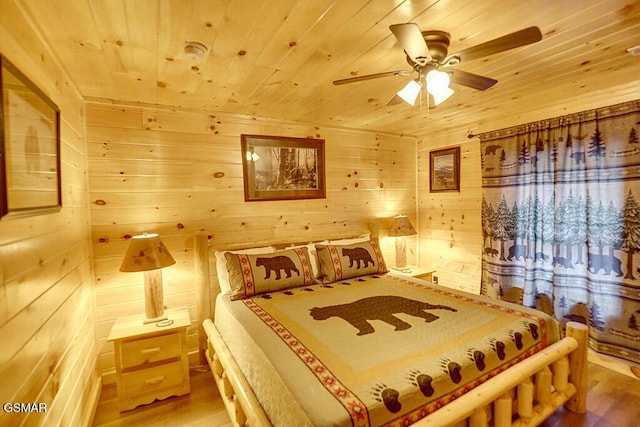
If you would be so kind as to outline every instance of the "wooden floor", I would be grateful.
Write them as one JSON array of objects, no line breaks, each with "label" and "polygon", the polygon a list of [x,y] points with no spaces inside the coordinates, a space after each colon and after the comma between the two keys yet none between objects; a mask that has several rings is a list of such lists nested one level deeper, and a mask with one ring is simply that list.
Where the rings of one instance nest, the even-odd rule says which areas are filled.
[{"label": "wooden floor", "polygon": [[181,426],[194,427],[198,426],[233,427],[210,372],[207,367],[194,368],[190,369],[191,385],[191,394],[183,396],[170,398],[147,405],[140,406],[130,411],[119,413],[117,407],[117,392],[115,383],[103,386],[95,416],[93,425],[107,427],[125,426],[130,427],[137,426]]},{"label": "wooden floor", "polygon": [[[186,396],[170,398],[163,401],[159,401],[120,414],[117,409],[117,395],[114,383],[103,387],[94,421],[94,426],[199,426],[232,427],[210,373],[201,369],[191,369],[191,394]],[[588,374],[589,378],[588,410],[586,414],[578,415],[560,409],[541,425],[545,427],[633,427],[640,426],[640,379],[619,373],[589,362]]]}]

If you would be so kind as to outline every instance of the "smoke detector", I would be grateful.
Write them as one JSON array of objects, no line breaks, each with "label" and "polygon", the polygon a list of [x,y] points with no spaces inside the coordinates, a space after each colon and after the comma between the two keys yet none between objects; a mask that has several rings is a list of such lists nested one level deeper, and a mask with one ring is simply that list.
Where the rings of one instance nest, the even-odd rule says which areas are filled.
[{"label": "smoke detector", "polygon": [[188,59],[194,60],[198,60],[204,57],[204,55],[208,52],[208,48],[204,44],[197,42],[185,42],[183,50]]}]

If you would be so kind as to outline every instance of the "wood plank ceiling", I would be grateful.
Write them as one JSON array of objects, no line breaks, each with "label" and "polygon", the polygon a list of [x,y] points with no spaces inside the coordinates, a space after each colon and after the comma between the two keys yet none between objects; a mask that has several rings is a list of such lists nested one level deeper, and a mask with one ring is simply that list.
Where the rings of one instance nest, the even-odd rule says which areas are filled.
[{"label": "wood plank ceiling", "polygon": [[[626,0],[385,0],[20,0],[23,12],[35,22],[84,98],[171,106],[215,112],[228,112],[335,126],[383,131],[420,136],[453,128],[486,131],[506,116],[514,120],[557,105],[558,111],[579,110],[586,94],[608,92],[630,99],[640,98],[640,58],[625,51],[640,44],[640,1]],[[449,54],[529,26],[539,26],[544,39],[535,44],[460,64],[459,69],[498,79],[498,84],[484,92],[453,84],[456,94],[435,109],[404,104],[389,106],[385,105],[411,77],[390,77],[334,87],[334,79],[409,68],[400,45],[390,31],[388,25],[413,21],[423,29],[445,30],[451,34]],[[205,44],[209,52],[200,60],[189,59],[182,49],[187,40]]]}]

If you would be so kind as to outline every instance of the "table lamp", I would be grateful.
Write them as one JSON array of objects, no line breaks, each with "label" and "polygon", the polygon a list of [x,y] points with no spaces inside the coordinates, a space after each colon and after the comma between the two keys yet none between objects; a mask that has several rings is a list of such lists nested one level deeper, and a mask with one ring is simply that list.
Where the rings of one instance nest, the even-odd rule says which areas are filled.
[{"label": "table lamp", "polygon": [[395,237],[396,257],[396,266],[392,268],[399,270],[403,270],[406,269],[406,236],[416,235],[417,233],[413,225],[407,216],[403,215],[399,215],[394,217],[393,216],[391,229],[388,235]]},{"label": "table lamp", "polygon": [[175,264],[175,260],[157,234],[150,234],[144,233],[143,235],[133,236],[130,240],[129,247],[120,267],[120,271],[125,272],[144,272],[145,306],[145,316],[144,323],[149,323],[167,319],[167,317],[164,313],[163,290],[161,269],[168,266]]}]

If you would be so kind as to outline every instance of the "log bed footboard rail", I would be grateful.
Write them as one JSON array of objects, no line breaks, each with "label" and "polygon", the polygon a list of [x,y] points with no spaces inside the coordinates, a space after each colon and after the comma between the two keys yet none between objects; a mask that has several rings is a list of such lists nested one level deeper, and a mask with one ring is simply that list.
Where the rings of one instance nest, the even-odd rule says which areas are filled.
[{"label": "log bed footboard rail", "polygon": [[[565,338],[506,370],[412,425],[418,427],[435,426],[442,427],[455,426],[484,427],[488,426],[503,427],[537,426],[563,404],[571,412],[582,413],[586,412],[586,401],[588,326],[570,321],[567,325]],[[202,323],[207,336],[206,357],[213,376],[234,426],[270,426],[271,424],[211,320],[207,319]]]},{"label": "log bed footboard rail", "polygon": [[269,419],[266,415],[223,340],[210,318],[203,321],[203,327],[207,336],[207,343],[206,358],[219,391],[233,425],[237,427],[263,427],[271,426]]},{"label": "log bed footboard rail", "polygon": [[563,404],[569,410],[576,413],[584,413],[586,409],[586,380],[588,333],[588,326],[575,322],[568,322],[566,330],[566,337],[541,351],[513,366],[421,420],[412,425],[417,427],[436,426],[457,426],[482,427],[489,426],[502,427],[537,426]]}]

